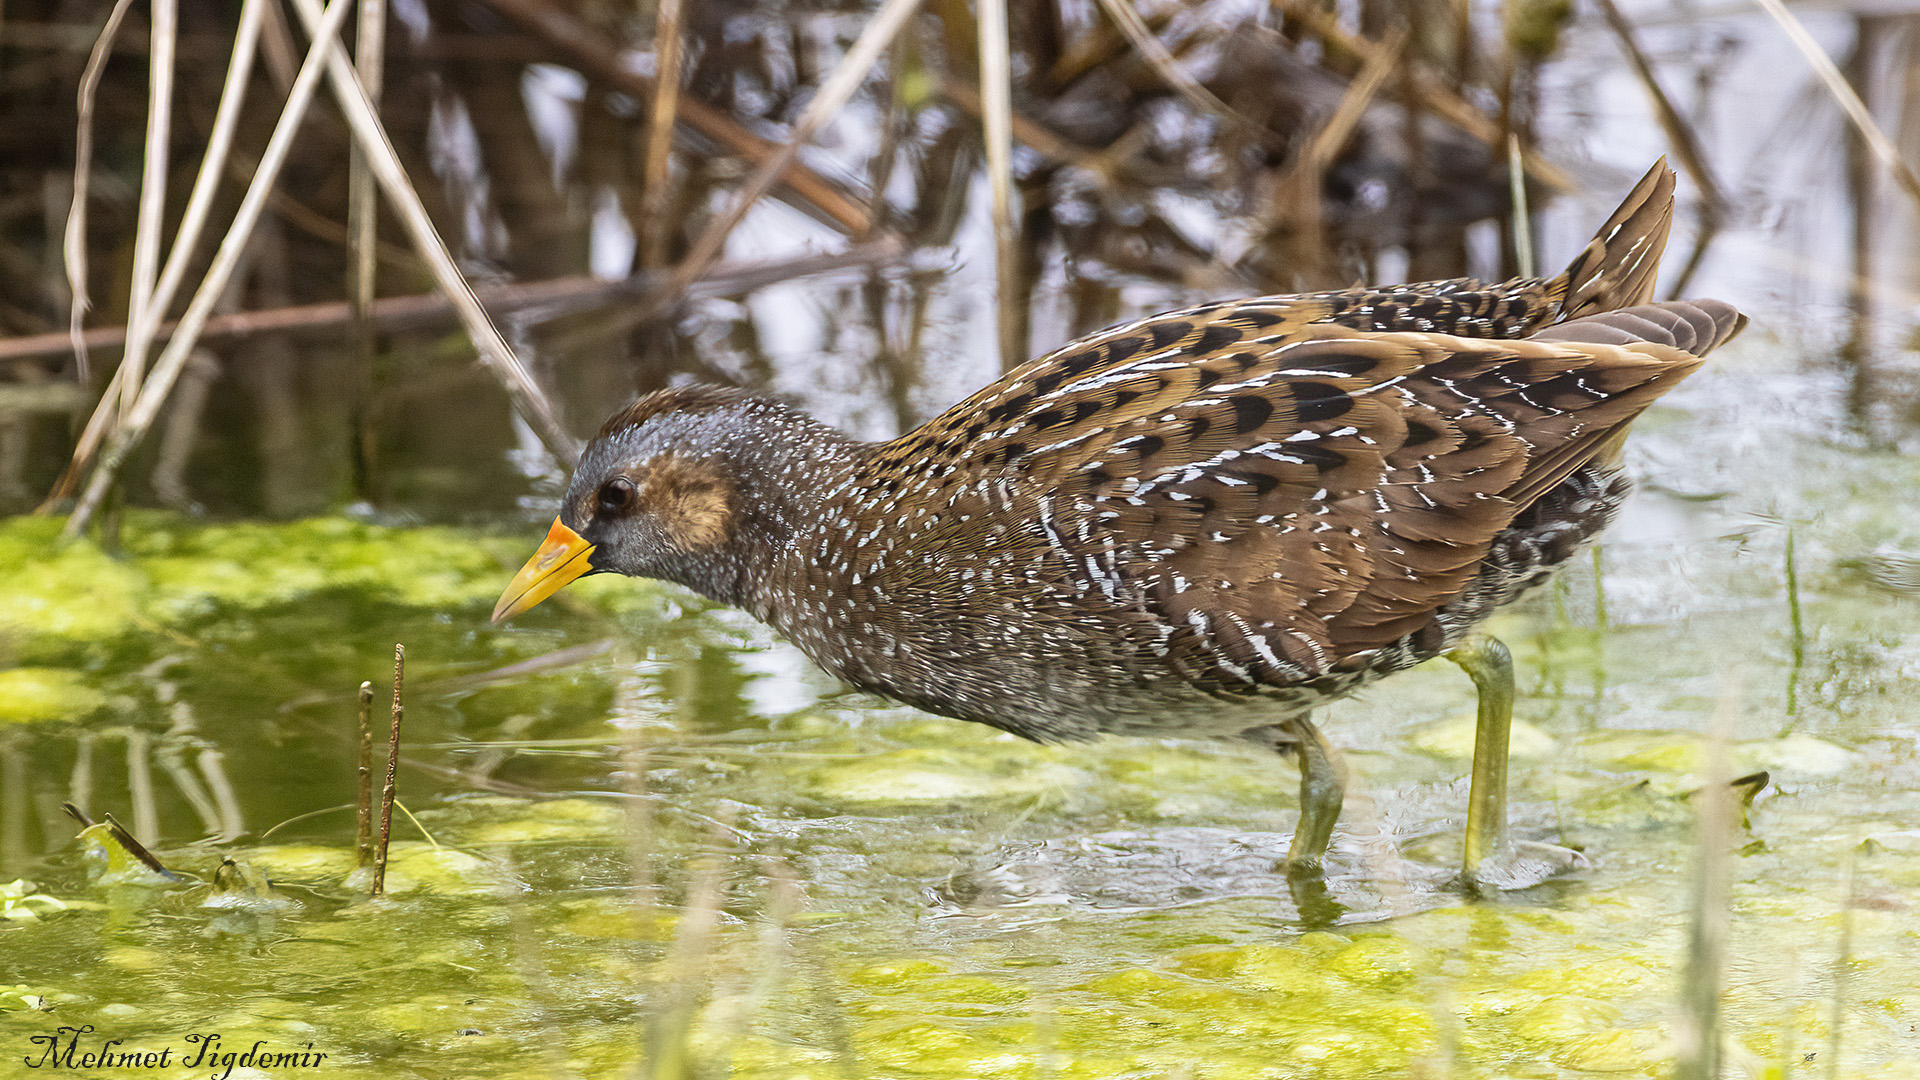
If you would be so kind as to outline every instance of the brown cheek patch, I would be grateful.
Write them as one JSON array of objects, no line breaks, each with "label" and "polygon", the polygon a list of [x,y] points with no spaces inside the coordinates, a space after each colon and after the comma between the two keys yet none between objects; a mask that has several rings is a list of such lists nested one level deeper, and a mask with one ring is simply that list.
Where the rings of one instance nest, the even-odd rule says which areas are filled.
[{"label": "brown cheek patch", "polygon": [[641,510],[655,518],[666,533],[680,546],[689,550],[716,545],[725,541],[732,531],[732,487],[725,477],[709,465],[672,458],[658,459],[647,472],[638,492]]}]

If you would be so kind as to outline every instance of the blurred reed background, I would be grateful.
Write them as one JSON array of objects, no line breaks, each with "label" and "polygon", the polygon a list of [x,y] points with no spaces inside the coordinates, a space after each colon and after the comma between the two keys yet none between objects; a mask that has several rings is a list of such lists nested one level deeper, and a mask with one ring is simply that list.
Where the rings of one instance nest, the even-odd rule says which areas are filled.
[{"label": "blurred reed background", "polygon": [[[569,445],[629,395],[685,378],[768,387],[861,434],[881,437],[909,427],[1017,360],[1119,319],[1199,298],[1476,274],[1550,273],[1651,158],[1665,152],[1682,172],[1682,210],[1662,290],[1727,296],[1805,352],[1810,368],[1844,372],[1853,436],[1881,446],[1913,439],[1915,414],[1913,180],[1898,158],[1920,159],[1918,16],[1904,3],[1793,4],[1844,80],[1823,83],[1774,14],[1746,4],[1427,0],[1404,2],[1046,0],[1008,5],[1004,58],[960,0],[872,4],[555,0],[358,0],[343,30],[417,200],[532,375],[520,390],[559,419],[514,421],[499,361],[479,365],[409,228],[375,192],[334,94],[322,80],[256,221],[235,237],[232,281],[208,295],[208,329],[149,403],[150,435],[124,445],[130,499],[228,514],[289,516],[352,505],[436,519],[486,519],[550,497]],[[139,432],[136,389],[164,366],[154,328],[184,311],[268,146],[310,42],[291,6],[11,0],[0,25],[0,507],[71,507],[107,434]],[[1843,104],[1849,86],[1885,135],[1863,139]],[[983,92],[980,71],[1009,71],[1011,95]]]}]

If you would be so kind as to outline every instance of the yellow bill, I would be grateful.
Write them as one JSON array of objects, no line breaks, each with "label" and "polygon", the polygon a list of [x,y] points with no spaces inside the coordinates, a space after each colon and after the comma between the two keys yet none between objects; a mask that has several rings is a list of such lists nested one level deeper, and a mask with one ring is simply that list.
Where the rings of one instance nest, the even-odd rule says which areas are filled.
[{"label": "yellow bill", "polygon": [[501,596],[491,619],[497,623],[531,609],[572,581],[591,571],[590,556],[595,546],[556,518],[543,544],[515,576]]}]

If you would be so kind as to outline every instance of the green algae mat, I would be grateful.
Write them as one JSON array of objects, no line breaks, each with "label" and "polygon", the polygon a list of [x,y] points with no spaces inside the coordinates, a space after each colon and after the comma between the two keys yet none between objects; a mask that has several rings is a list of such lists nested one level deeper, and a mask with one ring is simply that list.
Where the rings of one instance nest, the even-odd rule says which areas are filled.
[{"label": "green algae mat", "polygon": [[[1442,664],[1397,677],[1320,717],[1354,774],[1325,893],[1297,896],[1276,869],[1294,820],[1292,765],[1235,747],[1161,739],[1046,747],[845,693],[748,620],[646,582],[584,581],[507,630],[488,625],[490,604],[539,531],[384,527],[347,519],[225,524],[130,512],[115,550],[55,544],[58,522],[21,517],[0,525],[0,1076],[988,1078],[1553,1077],[1668,1074],[1688,1030],[1681,1001],[1703,856],[1695,794],[1713,777],[1765,769],[1772,779],[1712,856],[1729,883],[1708,921],[1725,940],[1716,973],[1729,1076],[1920,1077],[1920,601],[1898,569],[1920,541],[1916,462],[1804,437],[1762,462],[1744,448],[1739,417],[1704,417],[1714,386],[1652,417],[1634,451],[1647,488],[1602,556],[1498,621],[1522,678],[1513,797],[1523,835],[1580,849],[1588,865],[1528,891],[1474,900],[1453,887],[1473,705],[1466,679]],[[407,645],[406,708],[387,896],[371,901],[353,847],[355,689],[372,680],[383,720],[393,644]],[[60,809],[70,802],[148,842],[169,874],[155,873]],[[1752,357],[1699,381],[1765,375]]]}]

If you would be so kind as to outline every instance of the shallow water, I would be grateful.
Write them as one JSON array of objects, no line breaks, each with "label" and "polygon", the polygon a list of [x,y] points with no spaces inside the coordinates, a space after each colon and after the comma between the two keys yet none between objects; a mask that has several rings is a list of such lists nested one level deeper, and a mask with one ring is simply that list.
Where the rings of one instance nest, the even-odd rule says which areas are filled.
[{"label": "shallow water", "polygon": [[[1472,902],[1452,888],[1473,698],[1457,670],[1429,664],[1324,713],[1355,774],[1326,895],[1299,907],[1274,869],[1293,825],[1292,766],[1233,746],[1131,738],[1048,748],[837,690],[752,621],[651,583],[591,578],[504,630],[486,624],[487,607],[533,535],[384,527],[340,519],[215,526],[137,512],[123,525],[124,557],[49,545],[58,523],[15,518],[0,535],[12,573],[0,589],[7,644],[3,873],[71,905],[0,935],[0,1027],[10,1054],[59,1025],[85,1025],[150,1050],[216,1031],[228,1046],[324,1051],[337,1075],[610,1075],[641,1058],[736,1076],[1555,1076],[1666,1070],[1697,855],[1690,794],[1712,773],[1714,723],[1731,738],[1723,776],[1764,767],[1773,777],[1731,848],[1726,1011],[1732,1062],[1772,1075],[1823,1071],[1837,1051],[1842,1075],[1910,1075],[1920,1059],[1915,1023],[1920,777],[1913,718],[1919,596],[1889,589],[1873,553],[1920,543],[1920,514],[1908,500],[1920,463],[1786,428],[1752,451],[1769,387],[1796,359],[1757,332],[1656,409],[1633,446],[1644,489],[1599,558],[1604,591],[1583,566],[1497,621],[1522,678],[1514,789],[1523,835],[1580,849],[1591,866],[1527,891]],[[384,691],[392,642],[408,647],[403,804],[391,899],[369,904],[351,884],[352,690],[364,678]],[[185,875],[210,876],[224,854],[273,879],[271,894],[103,870],[55,808],[68,797],[111,811]],[[1797,667],[1783,563],[1792,527],[1804,657]],[[545,657],[553,667],[487,678],[487,672]]]}]

